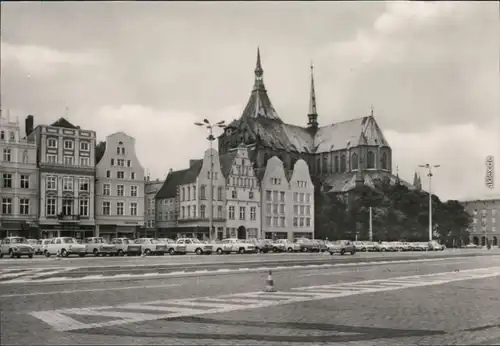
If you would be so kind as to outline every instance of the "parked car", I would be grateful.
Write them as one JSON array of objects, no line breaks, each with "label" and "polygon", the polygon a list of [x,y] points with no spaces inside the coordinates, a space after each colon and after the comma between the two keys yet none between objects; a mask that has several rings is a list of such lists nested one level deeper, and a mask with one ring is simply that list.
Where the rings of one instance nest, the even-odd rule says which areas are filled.
[{"label": "parked car", "polygon": [[[181,254],[185,254],[187,253],[185,244],[177,244],[173,239],[167,238],[158,238],[158,240],[166,244],[167,246],[167,252],[171,255]],[[201,242],[205,244],[207,243],[205,242]]]},{"label": "parked car", "polygon": [[52,240],[53,239],[42,239],[41,241],[40,239],[41,245],[41,254],[45,255],[45,253],[47,249],[48,243],[49,245]]},{"label": "parked car", "polygon": [[286,239],[278,239],[271,241],[272,247],[272,251],[275,252],[282,252],[286,251]]},{"label": "parked car", "polygon": [[217,245],[216,250],[217,254],[228,254],[233,252],[241,254],[248,253],[256,253],[256,248],[253,244],[248,242],[244,240],[233,238],[229,238],[227,239],[223,239],[221,243]]},{"label": "parked car", "polygon": [[86,246],[83,244],[79,244],[75,238],[69,237],[57,237],[50,240],[46,247],[45,252],[45,256],[49,257],[52,255],[56,255],[58,254],[63,257],[67,257],[73,254],[77,255],[81,257],[85,257],[86,253]]},{"label": "parked car", "polygon": [[153,238],[139,238],[134,240],[134,244],[139,244],[141,247],[141,253],[142,253],[147,256],[154,255],[160,256],[164,255],[167,251],[167,245],[157,239]]},{"label": "parked car", "polygon": [[115,238],[111,240],[110,244],[114,245],[116,247],[118,256],[125,256],[123,255],[132,256],[136,256],[141,254],[142,252],[142,248],[140,244],[135,244],[134,241],[127,238]]},{"label": "parked car", "polygon": [[34,250],[33,246],[30,245],[24,237],[6,237],[1,241],[0,248],[0,258],[7,254],[11,258],[19,258],[22,256],[26,256],[33,259]]},{"label": "parked car", "polygon": [[422,242],[414,242],[412,246],[415,252],[416,251],[427,251],[429,250],[429,246],[428,243]]},{"label": "parked car", "polygon": [[301,249],[300,251],[303,252],[318,252],[319,250],[319,245],[318,243],[311,240],[312,239],[304,238],[298,238],[294,241],[299,244]]},{"label": "parked car", "polygon": [[257,253],[266,253],[272,250],[273,249],[273,245],[270,240],[266,239],[251,238],[247,240],[247,242],[253,244],[255,247]]},{"label": "parked car", "polygon": [[356,241],[353,243],[356,249],[356,251],[366,252],[369,251],[375,251],[376,249],[375,245],[373,242],[365,241]]},{"label": "parked car", "polygon": [[36,239],[27,239],[27,243],[31,245],[32,246],[34,250],[34,254],[37,254],[41,253],[41,241]]},{"label": "parked car", "polygon": [[284,247],[285,251],[290,252],[299,252],[301,251],[301,247],[300,244],[286,239],[281,239],[283,240],[280,240]]},{"label": "parked car", "polygon": [[186,252],[189,253],[195,253],[198,255],[206,254],[210,254],[213,252],[214,246],[215,245],[209,244],[205,244],[196,238],[181,238],[176,241],[176,244],[186,246]]},{"label": "parked car", "polygon": [[108,255],[112,256],[117,254],[117,249],[114,244],[109,244],[104,238],[100,237],[89,237],[84,239],[84,243],[86,246],[86,252],[94,255],[95,256],[104,255],[102,256]]},{"label": "parked car", "polygon": [[347,240],[337,240],[339,241],[334,241],[329,244],[328,248],[328,252],[332,255],[335,253],[340,253],[342,256],[346,253],[351,253],[353,256],[356,252],[356,248],[352,242]]},{"label": "parked car", "polygon": [[319,240],[312,240],[312,241],[317,243],[319,248],[320,253],[321,252],[323,252],[327,251],[328,247],[325,240],[321,240],[317,239]]},{"label": "parked car", "polygon": [[430,241],[428,245],[429,246],[429,250],[434,251],[443,251],[445,248],[445,246],[441,244],[440,244],[436,241]]}]

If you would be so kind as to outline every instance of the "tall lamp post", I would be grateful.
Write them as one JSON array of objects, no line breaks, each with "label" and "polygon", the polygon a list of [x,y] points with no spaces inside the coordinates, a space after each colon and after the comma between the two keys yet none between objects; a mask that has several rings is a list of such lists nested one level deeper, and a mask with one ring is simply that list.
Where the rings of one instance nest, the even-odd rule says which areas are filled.
[{"label": "tall lamp post", "polygon": [[214,176],[213,171],[214,166],[213,159],[213,151],[212,153],[213,146],[212,142],[216,139],[213,134],[213,128],[224,128],[225,124],[224,120],[218,122],[213,124],[212,125],[208,119],[204,119],[203,122],[197,122],[193,123],[197,126],[204,127],[208,129],[209,134],[207,138],[210,144],[210,160],[209,183],[209,192],[208,196],[209,200],[209,239],[212,240],[213,216],[213,180]]},{"label": "tall lamp post", "polygon": [[427,176],[429,177],[429,241],[432,241],[433,236],[433,232],[432,207],[432,184],[431,186],[432,180],[432,175],[433,177],[432,169],[440,167],[440,165],[424,164],[426,165],[419,165],[419,167],[425,168],[429,171],[428,172]]}]

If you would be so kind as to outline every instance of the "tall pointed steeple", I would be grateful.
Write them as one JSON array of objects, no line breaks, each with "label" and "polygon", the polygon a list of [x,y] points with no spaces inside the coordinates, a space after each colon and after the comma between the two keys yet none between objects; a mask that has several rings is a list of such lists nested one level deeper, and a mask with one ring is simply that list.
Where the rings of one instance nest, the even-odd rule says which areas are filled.
[{"label": "tall pointed steeple", "polygon": [[416,171],[414,174],[413,187],[417,188],[418,190],[418,176]]},{"label": "tall pointed steeple", "polygon": [[256,66],[254,71],[255,77],[255,81],[253,90],[255,91],[258,90],[265,91],[265,87],[263,81],[263,72],[264,72],[261,64],[260,49],[258,46],[257,53],[257,57]]},{"label": "tall pointed steeple", "polygon": [[315,91],[314,80],[313,67],[312,62],[310,66],[311,72],[311,76],[310,97],[309,103],[308,120],[308,124],[307,124],[309,128],[317,129],[318,125],[317,118],[318,118],[316,101]]}]

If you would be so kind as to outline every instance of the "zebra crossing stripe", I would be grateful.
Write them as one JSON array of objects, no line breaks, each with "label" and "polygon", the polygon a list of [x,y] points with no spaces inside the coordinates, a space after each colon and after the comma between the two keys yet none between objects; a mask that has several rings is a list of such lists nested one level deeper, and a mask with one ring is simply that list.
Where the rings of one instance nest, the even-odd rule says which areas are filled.
[{"label": "zebra crossing stripe", "polygon": [[[299,302],[311,301],[370,293],[383,292],[415,287],[430,286],[457,281],[495,277],[500,275],[500,267],[492,267],[480,270],[465,270],[459,273],[444,273],[415,276],[412,278],[423,278],[427,280],[404,281],[407,277],[398,277],[391,279],[368,280],[346,284],[301,287],[292,289],[291,291],[238,293],[213,297],[204,297],[153,301],[141,303],[132,303],[115,306],[30,312],[31,316],[35,317],[50,325],[57,331],[66,331],[115,326],[131,323],[163,319],[229,312],[234,311],[277,306]],[[103,322],[86,324],[73,319],[71,315],[82,316],[109,317],[118,319]],[[139,311],[151,311],[155,314],[145,313]],[[234,304],[239,300],[246,304]],[[356,285],[360,285],[357,290],[352,290]],[[380,287],[370,287],[379,283]],[[135,312],[128,312],[122,310],[135,310]]]}]

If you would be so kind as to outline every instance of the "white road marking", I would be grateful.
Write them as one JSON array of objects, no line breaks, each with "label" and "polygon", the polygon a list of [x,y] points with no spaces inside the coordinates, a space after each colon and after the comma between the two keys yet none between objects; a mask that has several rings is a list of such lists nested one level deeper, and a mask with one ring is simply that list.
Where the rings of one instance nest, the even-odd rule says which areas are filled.
[{"label": "white road marking", "polygon": [[355,271],[351,270],[339,271],[330,271],[326,272],[322,271],[323,272],[310,273],[298,275],[298,277],[318,276],[326,276],[342,274],[350,273],[354,274],[364,272],[373,271],[373,269],[367,269],[363,270],[359,270]]},{"label": "white road marking", "polygon": [[[136,322],[209,314],[213,314],[233,311],[277,306],[294,303],[336,298],[369,293],[385,292],[410,288],[437,285],[458,281],[488,278],[500,276],[500,267],[464,270],[459,272],[449,272],[374,280],[370,280],[332,285],[311,286],[295,288],[291,291],[269,292],[252,292],[218,296],[168,300],[126,304],[112,307],[103,307],[57,310],[37,312],[31,312],[30,314],[50,325],[57,331],[66,331],[115,326]],[[84,324],[71,318],[71,314],[83,316],[89,315],[93,316],[114,317],[119,319],[104,322]],[[167,312],[163,314],[129,313],[123,312],[119,309]],[[238,300],[244,300],[250,298],[247,304],[236,305],[230,304],[232,299]],[[217,304],[207,304],[206,300],[212,300]],[[414,281],[415,277],[425,279],[421,281]],[[205,306],[210,308],[205,310],[199,309]],[[395,283],[395,287],[388,284]],[[357,286],[358,290],[352,290]]]},{"label": "white road marking", "polygon": [[108,288],[96,288],[90,289],[68,290],[59,291],[41,292],[28,293],[14,294],[10,294],[0,295],[0,298],[16,297],[23,296],[31,296],[48,295],[69,294],[85,292],[111,291],[122,290],[145,289],[160,288],[180,286],[182,284],[165,284],[161,285],[149,285],[131,286]]}]

